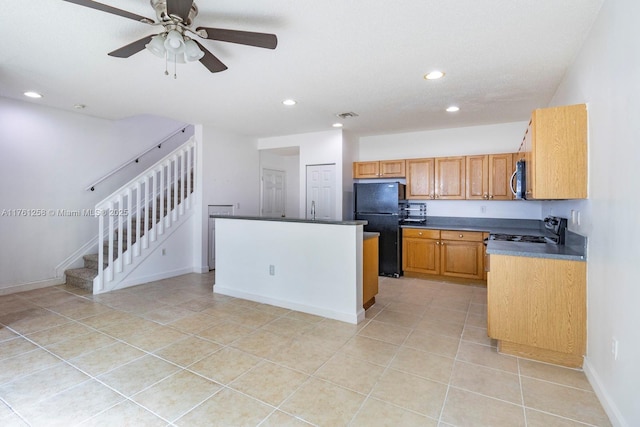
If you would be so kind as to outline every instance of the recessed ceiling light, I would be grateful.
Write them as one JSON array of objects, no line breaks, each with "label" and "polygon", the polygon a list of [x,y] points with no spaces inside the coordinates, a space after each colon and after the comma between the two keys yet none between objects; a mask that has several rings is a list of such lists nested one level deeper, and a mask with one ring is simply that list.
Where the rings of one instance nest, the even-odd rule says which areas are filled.
[{"label": "recessed ceiling light", "polygon": [[435,80],[444,77],[445,73],[441,71],[435,70],[424,75],[424,78],[428,80]]},{"label": "recessed ceiling light", "polygon": [[292,99],[288,99],[281,102],[286,106],[291,106],[296,105],[296,101]]},{"label": "recessed ceiling light", "polygon": [[38,99],[43,97],[40,93],[33,91],[28,91],[24,92],[24,95],[31,98]]},{"label": "recessed ceiling light", "polygon": [[445,111],[450,112],[456,112],[460,110],[461,109],[457,106],[451,106],[445,109],[447,110]]},{"label": "recessed ceiling light", "polygon": [[335,128],[339,128],[343,127],[343,124],[341,123],[334,123],[332,126]]}]

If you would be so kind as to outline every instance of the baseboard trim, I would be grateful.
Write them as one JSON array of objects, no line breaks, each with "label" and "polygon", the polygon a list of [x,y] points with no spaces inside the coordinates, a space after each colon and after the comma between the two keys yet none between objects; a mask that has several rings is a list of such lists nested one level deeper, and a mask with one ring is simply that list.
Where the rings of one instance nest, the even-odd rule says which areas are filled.
[{"label": "baseboard trim", "polygon": [[0,296],[5,295],[48,287],[60,285],[65,283],[65,279],[63,275],[62,277],[57,277],[55,278],[21,284],[13,285],[6,287],[0,288]]},{"label": "baseboard trim", "polygon": [[164,272],[160,273],[137,278],[128,281],[126,280],[122,281],[118,287],[115,290],[126,288],[155,281],[162,280],[186,274],[193,273],[193,267],[185,267],[178,269]]},{"label": "baseboard trim", "polygon": [[364,320],[365,316],[364,310],[361,306],[355,315],[321,308],[284,300],[271,298],[256,294],[252,294],[244,292],[218,284],[214,284],[213,291],[215,293],[267,304],[328,318],[353,324],[357,324]]},{"label": "baseboard trim", "polygon": [[593,367],[588,357],[585,357],[583,366],[583,370],[602,405],[611,422],[614,427],[629,427],[629,425],[626,421],[604,386],[597,372]]}]

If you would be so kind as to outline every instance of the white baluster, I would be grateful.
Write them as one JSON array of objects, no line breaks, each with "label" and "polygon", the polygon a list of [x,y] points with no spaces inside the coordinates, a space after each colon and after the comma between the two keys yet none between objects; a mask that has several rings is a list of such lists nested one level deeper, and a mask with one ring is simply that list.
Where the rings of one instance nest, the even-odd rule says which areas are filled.
[{"label": "white baluster", "polygon": [[136,216],[135,214],[136,222],[136,228],[135,232],[136,240],[136,245],[134,253],[136,257],[140,255],[142,242],[141,237],[141,223],[142,219],[141,214],[141,198],[141,192],[142,187],[140,179],[136,183]]},{"label": "white baluster", "polygon": [[159,206],[160,212],[158,224],[158,231],[159,235],[162,235],[164,231],[164,214],[165,208],[164,206],[165,198],[164,194],[165,190],[165,163],[162,164],[160,170],[160,183],[159,187],[160,191],[160,201]]},{"label": "white baluster", "polygon": [[180,211],[180,215],[184,215],[185,197],[186,199],[185,188],[187,176],[186,172],[186,159],[185,152],[183,149],[180,154],[181,164],[181,183],[180,188],[181,196]]},{"label": "white baluster", "polygon": [[[97,290],[101,292],[104,288],[104,216],[98,213],[98,221],[99,225],[98,236],[98,279]],[[96,207],[96,212],[99,212],[99,208]],[[95,294],[95,288],[94,291]]]},{"label": "white baluster", "polygon": [[[118,255],[116,261],[116,272],[121,272],[123,265],[123,256],[122,258],[123,250],[123,219],[121,215],[117,215],[117,219],[118,241]],[[121,210],[123,206],[123,197],[121,193],[117,197],[117,210]],[[109,213],[112,217],[117,211],[113,208]]]},{"label": "white baluster", "polygon": [[178,215],[179,185],[179,159],[176,154],[173,159],[173,166],[174,164],[173,171],[174,169],[173,176],[174,201],[173,208],[173,222],[177,221]]},{"label": "white baluster", "polygon": [[107,279],[110,283],[113,279],[113,275],[114,267],[113,263],[114,259],[113,247],[114,235],[114,217],[108,214],[109,209],[113,209],[113,202],[109,202],[106,207],[107,211],[101,215],[106,215],[109,224],[108,239],[108,267],[109,269]]},{"label": "white baluster", "polygon": [[[132,261],[132,237],[133,232],[132,225],[132,190],[129,186],[126,191],[126,224],[127,248],[124,261],[126,265],[130,265]],[[119,217],[123,215],[125,211],[124,209],[117,213]]]},{"label": "white baluster", "polygon": [[154,242],[157,238],[158,232],[157,234],[158,221],[157,223],[158,213],[158,207],[156,201],[156,196],[158,192],[157,190],[158,182],[157,170],[155,170],[153,174],[153,186],[150,192],[149,197],[150,197],[149,202],[152,208],[152,219],[151,217],[152,224],[152,228],[151,241]]},{"label": "white baluster", "polygon": [[187,166],[188,164],[187,171],[187,203],[186,207],[189,209],[190,208],[191,200],[191,173],[193,172],[192,163],[192,157],[191,148],[190,145],[187,149]]}]

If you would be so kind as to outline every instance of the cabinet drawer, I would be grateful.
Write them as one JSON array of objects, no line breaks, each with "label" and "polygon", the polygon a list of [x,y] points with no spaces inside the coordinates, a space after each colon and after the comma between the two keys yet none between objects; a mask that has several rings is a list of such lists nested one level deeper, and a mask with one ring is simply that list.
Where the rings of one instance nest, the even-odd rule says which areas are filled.
[{"label": "cabinet drawer", "polygon": [[463,231],[441,230],[441,236],[442,240],[451,240],[468,241],[483,242],[483,232]]},{"label": "cabinet drawer", "polygon": [[430,239],[440,239],[440,230],[425,229],[407,228],[403,228],[402,234],[404,238],[405,237],[421,238]]}]

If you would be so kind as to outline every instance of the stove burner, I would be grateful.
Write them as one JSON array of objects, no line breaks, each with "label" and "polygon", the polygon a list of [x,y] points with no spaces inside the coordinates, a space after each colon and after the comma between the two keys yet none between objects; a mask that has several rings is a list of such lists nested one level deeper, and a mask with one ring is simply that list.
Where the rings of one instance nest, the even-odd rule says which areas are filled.
[{"label": "stove burner", "polygon": [[521,242],[538,243],[546,243],[549,241],[543,236],[516,235],[504,234],[490,234],[490,240],[503,241]]}]

